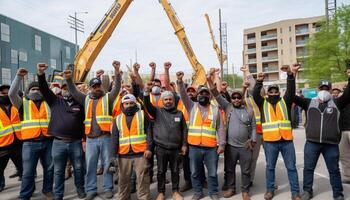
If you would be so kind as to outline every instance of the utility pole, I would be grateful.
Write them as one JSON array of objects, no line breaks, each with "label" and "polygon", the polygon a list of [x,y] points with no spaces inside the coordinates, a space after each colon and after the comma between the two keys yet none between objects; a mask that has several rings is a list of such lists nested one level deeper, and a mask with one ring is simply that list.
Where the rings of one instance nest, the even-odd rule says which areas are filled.
[{"label": "utility pole", "polygon": [[221,24],[222,26],[221,21],[221,9],[219,9],[219,27],[220,43],[220,62],[221,76],[222,80],[224,78],[223,75],[223,58],[222,43],[222,29]]},{"label": "utility pole", "polygon": [[77,39],[78,31],[82,33],[84,33],[84,21],[83,21],[76,16],[79,14],[86,14],[89,12],[76,12],[75,11],[74,16],[69,15],[67,23],[71,26],[69,27],[75,31],[75,55],[77,54],[78,50],[78,43]]},{"label": "utility pole", "polygon": [[330,19],[333,17],[336,11],[337,5],[337,1],[335,0],[325,0],[325,11],[327,23],[328,24]]}]

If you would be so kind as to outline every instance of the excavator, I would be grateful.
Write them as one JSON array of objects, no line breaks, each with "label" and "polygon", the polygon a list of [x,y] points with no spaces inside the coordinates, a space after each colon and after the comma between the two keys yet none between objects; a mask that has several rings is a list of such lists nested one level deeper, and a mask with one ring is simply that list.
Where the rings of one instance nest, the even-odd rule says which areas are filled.
[{"label": "excavator", "polygon": [[220,65],[221,66],[223,66],[223,64],[227,59],[227,55],[223,54],[221,57],[221,50],[216,42],[212,28],[210,19],[208,14],[205,14],[206,21],[208,26],[210,35],[213,43],[213,47],[217,55]]},{"label": "excavator", "polygon": [[[80,49],[75,58],[74,65],[74,80],[77,82],[83,82],[90,70],[94,61],[112,34],[115,29],[128,8],[132,2],[132,0],[115,0],[115,1],[110,8],[102,20],[94,31],[90,35],[82,48]],[[193,79],[192,85],[196,86],[205,84],[206,80],[204,67],[199,63],[186,35],[184,27],[180,22],[173,8],[170,3],[166,0],[158,0],[163,7],[174,29],[176,35],[188,59],[191,64],[194,71]]]}]

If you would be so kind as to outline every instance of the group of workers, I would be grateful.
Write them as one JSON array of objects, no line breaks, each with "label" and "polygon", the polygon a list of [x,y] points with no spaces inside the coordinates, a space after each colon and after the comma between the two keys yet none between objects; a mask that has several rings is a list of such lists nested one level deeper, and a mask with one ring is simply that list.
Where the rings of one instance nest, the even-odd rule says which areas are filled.
[{"label": "group of workers", "polygon": [[[243,200],[250,200],[249,190],[253,186],[256,167],[261,145],[263,146],[266,162],[266,192],[263,197],[267,200],[272,200],[278,187],[275,181],[275,170],[278,157],[280,152],[287,171],[292,200],[310,200],[313,196],[313,187],[314,173],[320,154],[323,155],[329,174],[334,200],[344,200],[342,183],[350,183],[350,160],[348,152],[350,144],[350,98],[349,83],[341,92],[333,90],[330,81],[322,80],[319,85],[317,97],[312,99],[297,96],[295,78],[301,65],[284,66],[280,69],[287,73],[287,86],[283,96],[279,86],[273,84],[263,88],[264,74],[258,73],[255,81],[247,66],[240,68],[244,75],[243,89],[228,92],[228,84],[220,79],[220,70],[212,68],[207,74],[207,84],[194,87],[186,85],[183,80],[184,72],[176,72],[177,82],[169,82],[171,62],[164,63],[165,77],[164,86],[159,79],[155,79],[156,63],[150,63],[151,81],[144,84],[139,74],[140,64],[135,64],[130,72],[131,83],[123,82],[120,62],[114,60],[112,64],[115,73],[109,89],[103,88],[101,71],[89,81],[88,86],[84,83],[74,83],[72,70],[63,71],[64,83],[58,90],[50,88],[45,75],[48,66],[42,62],[37,65],[37,82],[30,83],[25,90],[21,92],[22,79],[29,72],[21,67],[11,85],[0,85],[0,191],[6,192],[4,172],[9,159],[13,160],[21,180],[19,199],[27,200],[31,198],[34,191],[37,166],[39,159],[42,166],[43,174],[42,192],[46,199],[62,200],[64,196],[65,176],[67,163],[73,167],[74,182],[78,198],[91,200],[97,197],[97,180],[98,162],[102,166],[104,198],[112,199],[115,195],[113,176],[118,187],[118,200],[131,200],[131,193],[136,191],[137,199],[151,200],[150,185],[153,181],[154,160],[156,159],[157,183],[158,194],[155,200],[165,200],[166,178],[167,169],[170,168],[172,195],[173,200],[183,200],[182,192],[193,189],[194,193],[191,199],[196,200],[204,198],[203,188],[207,188],[209,197],[214,200],[219,199],[218,163],[220,154],[224,154],[224,182],[222,188],[222,197],[229,198],[236,194],[236,165],[239,164],[241,169],[241,182],[240,189]],[[291,109],[293,104],[302,108],[306,113],[307,118],[305,126],[306,138],[304,150],[303,183],[303,192],[300,191],[291,121]],[[184,175],[184,185],[179,186],[181,168]],[[342,162],[343,180],[340,173],[339,158]],[[350,82],[350,68],[346,72]]]}]

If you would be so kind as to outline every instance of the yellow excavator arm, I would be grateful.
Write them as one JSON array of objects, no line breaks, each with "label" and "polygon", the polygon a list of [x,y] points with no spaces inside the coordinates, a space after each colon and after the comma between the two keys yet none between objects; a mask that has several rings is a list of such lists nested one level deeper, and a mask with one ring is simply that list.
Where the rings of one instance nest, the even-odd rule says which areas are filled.
[{"label": "yellow excavator arm", "polygon": [[202,85],[206,83],[206,75],[204,67],[202,65],[197,59],[187,37],[183,26],[180,22],[175,12],[170,3],[166,0],[159,0],[165,11],[175,31],[175,33],[178,38],[181,45],[195,72],[194,73],[192,85],[199,86],[197,85]]},{"label": "yellow excavator arm", "polygon": [[132,0],[116,0],[111,7],[97,27],[90,35],[82,48],[80,49],[75,58],[74,65],[74,80],[77,82],[83,82],[91,68],[93,63],[100,52],[110,37],[126,11],[129,6],[132,2]]},{"label": "yellow excavator arm", "polygon": [[210,36],[211,34],[211,38],[213,43],[213,47],[217,55],[219,62],[221,65],[222,67],[223,63],[227,60],[227,55],[223,54],[222,58],[221,55],[221,50],[215,40],[214,34],[212,28],[209,16],[208,14],[205,14],[206,21],[208,25]]}]

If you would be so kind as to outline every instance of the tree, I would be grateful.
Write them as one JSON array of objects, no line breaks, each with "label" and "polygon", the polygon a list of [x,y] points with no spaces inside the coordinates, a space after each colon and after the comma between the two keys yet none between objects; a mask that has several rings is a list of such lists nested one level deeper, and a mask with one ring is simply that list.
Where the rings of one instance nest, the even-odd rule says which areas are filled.
[{"label": "tree", "polygon": [[337,9],[335,16],[327,23],[324,21],[320,22],[321,27],[320,31],[311,36],[306,47],[308,55],[304,60],[305,66],[305,77],[309,82],[312,87],[316,86],[320,79],[325,79],[330,80],[333,82],[337,82],[346,80],[346,76],[344,72],[346,69],[346,60],[350,58],[350,6],[343,6]]},{"label": "tree", "polygon": [[231,88],[241,88],[243,83],[243,79],[242,76],[238,76],[237,74],[231,75],[233,74],[227,74],[229,75],[224,74],[224,76],[223,80],[227,81],[227,82]]}]

